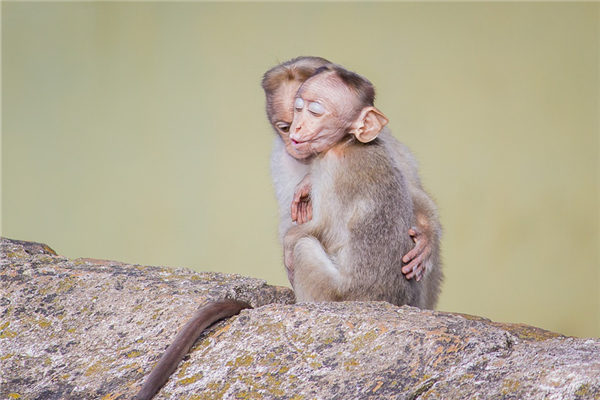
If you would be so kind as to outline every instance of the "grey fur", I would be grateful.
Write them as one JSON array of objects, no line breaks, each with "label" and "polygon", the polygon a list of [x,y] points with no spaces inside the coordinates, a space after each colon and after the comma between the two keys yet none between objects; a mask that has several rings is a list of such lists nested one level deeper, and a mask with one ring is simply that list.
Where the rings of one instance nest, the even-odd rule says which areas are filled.
[{"label": "grey fur", "polygon": [[403,255],[413,248],[414,244],[407,231],[414,225],[413,202],[404,176],[395,160],[391,142],[384,137],[367,144],[360,143],[354,139],[348,140],[343,157],[336,157],[326,153],[318,156],[311,164],[313,219],[305,224],[293,227],[284,238],[284,245],[293,246],[294,286],[299,301],[382,300],[398,305],[407,304],[423,308],[434,308],[442,278],[439,264],[419,282],[414,279],[408,280],[401,271]]}]

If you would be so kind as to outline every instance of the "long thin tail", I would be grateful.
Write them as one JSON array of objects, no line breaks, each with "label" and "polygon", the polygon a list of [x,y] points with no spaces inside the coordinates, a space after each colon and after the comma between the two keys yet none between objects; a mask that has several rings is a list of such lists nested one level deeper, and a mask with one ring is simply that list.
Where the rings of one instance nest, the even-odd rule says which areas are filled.
[{"label": "long thin tail", "polygon": [[170,376],[176,369],[179,363],[188,352],[203,331],[214,323],[222,319],[230,317],[239,313],[243,309],[252,307],[248,304],[241,301],[227,299],[219,301],[211,302],[197,310],[190,320],[186,324],[178,333],[173,342],[167,349],[144,383],[141,389],[135,397],[134,400],[150,400],[168,380]]}]

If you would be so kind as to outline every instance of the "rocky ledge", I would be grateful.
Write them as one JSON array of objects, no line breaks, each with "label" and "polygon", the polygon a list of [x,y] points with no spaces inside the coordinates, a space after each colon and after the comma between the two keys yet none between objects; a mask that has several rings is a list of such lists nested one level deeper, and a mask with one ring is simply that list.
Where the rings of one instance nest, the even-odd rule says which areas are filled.
[{"label": "rocky ledge", "polygon": [[46,245],[3,239],[0,243],[0,399],[131,399],[172,338],[197,307],[211,300],[236,297],[256,307],[217,324],[204,333],[156,398],[161,399],[529,399],[600,399],[600,340],[567,337],[525,325],[495,323],[480,317],[394,306],[380,302],[359,302],[294,304],[291,290],[267,285],[264,281],[236,275],[192,272],[186,269],[132,265],[104,260],[62,258]]}]

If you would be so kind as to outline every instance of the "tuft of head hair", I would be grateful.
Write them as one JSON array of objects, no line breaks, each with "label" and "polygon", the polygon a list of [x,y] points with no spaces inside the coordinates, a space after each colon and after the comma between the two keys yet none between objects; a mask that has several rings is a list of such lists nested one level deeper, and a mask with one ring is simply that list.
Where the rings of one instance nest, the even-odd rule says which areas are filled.
[{"label": "tuft of head hair", "polygon": [[374,106],[375,94],[375,89],[372,83],[366,78],[354,72],[348,70],[343,67],[336,64],[331,64],[322,66],[315,70],[313,76],[323,73],[329,72],[334,74],[336,76],[351,90],[356,94],[361,108],[368,106]]},{"label": "tuft of head hair", "polygon": [[331,63],[327,60],[323,58],[314,56],[300,56],[282,63],[268,70],[264,75],[262,79],[261,85],[267,95],[268,95],[275,91],[282,82],[293,81],[303,82],[315,72],[318,68]]}]

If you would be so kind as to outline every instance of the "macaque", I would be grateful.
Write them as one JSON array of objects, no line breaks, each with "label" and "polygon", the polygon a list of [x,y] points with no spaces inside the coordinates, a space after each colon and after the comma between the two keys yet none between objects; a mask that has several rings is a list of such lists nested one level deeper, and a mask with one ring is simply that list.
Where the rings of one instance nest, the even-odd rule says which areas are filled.
[{"label": "macaque", "polygon": [[[432,308],[436,302],[442,277],[440,268],[435,268],[423,277],[424,283],[406,279],[401,269],[403,256],[414,247],[409,232],[415,220],[412,200],[405,177],[394,158],[397,151],[388,136],[378,137],[388,120],[374,105],[374,88],[368,80],[339,66],[330,64],[320,68],[300,86],[294,100],[294,114],[292,123],[289,127],[289,154],[299,160],[310,160],[309,172],[310,202],[312,206],[312,218],[288,229],[283,238],[284,262],[298,301],[383,300],[398,305],[407,304],[423,308]],[[304,193],[306,183],[302,181],[299,190]]]},{"label": "macaque", "polygon": [[[311,159],[299,159],[289,137],[289,128],[292,123],[294,94],[303,82],[320,67],[331,64],[328,60],[317,57],[298,57],[276,66],[267,71],[263,77],[262,86],[265,92],[267,117],[278,135],[271,156],[271,170],[280,212],[279,233],[280,241],[290,228],[294,226],[293,222],[300,224],[307,222],[312,216],[312,205],[310,199],[310,191],[311,185],[309,171]],[[403,172],[414,207],[415,223],[408,231],[416,245],[402,258],[406,264],[401,268],[407,279],[415,277],[418,281],[426,274],[434,269],[440,268],[440,246],[441,228],[435,204],[423,189],[418,174],[416,161],[406,146],[397,141],[385,127],[378,137],[386,139],[390,146],[396,166]],[[430,292],[439,291],[439,281]]]}]

